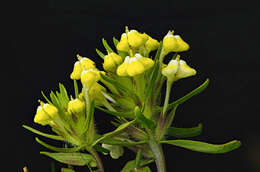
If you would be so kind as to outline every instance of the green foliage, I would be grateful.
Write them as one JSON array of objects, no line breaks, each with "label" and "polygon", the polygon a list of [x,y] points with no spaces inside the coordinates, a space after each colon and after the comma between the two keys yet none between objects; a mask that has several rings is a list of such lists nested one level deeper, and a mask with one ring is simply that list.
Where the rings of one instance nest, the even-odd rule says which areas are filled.
[{"label": "green foliage", "polygon": [[168,130],[167,135],[172,136],[177,138],[181,138],[194,137],[200,135],[202,131],[202,126],[201,122],[198,126],[191,128],[185,128],[169,127]]}]

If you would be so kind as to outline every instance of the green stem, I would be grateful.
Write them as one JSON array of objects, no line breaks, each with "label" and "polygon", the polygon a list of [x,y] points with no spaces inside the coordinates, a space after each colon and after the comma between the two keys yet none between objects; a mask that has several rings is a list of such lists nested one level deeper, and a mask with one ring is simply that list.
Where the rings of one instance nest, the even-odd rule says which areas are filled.
[{"label": "green stem", "polygon": [[155,157],[155,161],[157,168],[157,172],[166,172],[165,158],[163,153],[161,145],[155,140],[154,136],[150,133],[149,135],[150,137],[149,145]]},{"label": "green stem", "polygon": [[166,92],[165,99],[163,108],[163,112],[162,115],[165,116],[165,112],[166,112],[169,101],[169,99],[171,88],[173,82],[168,80],[167,79]]},{"label": "green stem", "polygon": [[97,166],[100,171],[100,172],[104,172],[104,169],[102,161],[99,156],[97,152],[95,150],[91,149],[89,151],[95,159],[97,163]]}]

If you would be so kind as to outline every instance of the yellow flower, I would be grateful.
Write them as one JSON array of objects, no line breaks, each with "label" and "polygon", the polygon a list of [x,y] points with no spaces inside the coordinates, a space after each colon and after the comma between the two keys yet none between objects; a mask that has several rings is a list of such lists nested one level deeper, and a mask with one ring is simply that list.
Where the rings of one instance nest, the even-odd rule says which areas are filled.
[{"label": "yellow flower", "polygon": [[58,116],[58,109],[54,106],[50,104],[43,104],[42,101],[40,106],[38,106],[36,114],[34,118],[34,122],[42,125],[46,125],[50,123],[50,121],[53,121],[51,120]]},{"label": "yellow flower", "polygon": [[77,114],[83,111],[84,111],[85,107],[85,103],[82,101],[78,99],[73,99],[75,100],[71,100],[68,104],[68,112],[74,113]]},{"label": "yellow flower", "polygon": [[82,72],[82,68],[80,63],[78,60],[74,65],[73,71],[70,76],[71,79],[79,80]]},{"label": "yellow flower", "polygon": [[118,49],[116,50],[127,52],[129,52],[129,46],[126,33],[123,33],[121,36],[120,42],[118,43],[116,48]]},{"label": "yellow flower", "polygon": [[105,86],[104,88],[102,85],[101,85],[97,83],[94,83],[92,87],[90,88],[89,93],[89,97],[93,100],[94,100],[96,104],[100,104],[102,105],[105,100],[105,98],[103,94],[102,95],[102,91],[105,92],[106,92]]},{"label": "yellow flower", "polygon": [[159,46],[159,42],[148,35],[144,33],[148,38],[148,39],[145,44],[145,47],[149,53],[150,52],[156,50]]},{"label": "yellow flower", "polygon": [[95,69],[96,67],[95,68],[95,63],[91,60],[88,58],[84,57],[80,59],[80,62],[81,66],[84,70]]},{"label": "yellow flower", "polygon": [[189,45],[185,42],[183,40],[179,35],[173,35],[173,31],[169,31],[165,37],[163,39],[163,51],[165,55],[171,52],[180,52],[185,51],[189,49]]},{"label": "yellow flower", "polygon": [[99,71],[91,69],[85,71],[83,71],[81,75],[81,80],[82,84],[88,88],[89,88],[100,79]]},{"label": "yellow flower", "polygon": [[135,76],[140,74],[144,72],[150,68],[154,65],[154,61],[151,59],[146,57],[142,57],[141,55],[137,53],[134,57],[131,57],[127,56],[124,61],[117,69],[117,74],[120,76]]},{"label": "yellow flower", "polygon": [[162,69],[162,75],[166,76],[168,80],[173,81],[179,80],[179,79],[188,77],[192,76],[196,74],[196,70],[187,65],[185,61],[179,59],[179,56],[177,56],[176,60],[171,60],[166,67]]},{"label": "yellow flower", "polygon": [[135,30],[130,30],[127,34],[127,39],[130,46],[134,48],[137,48],[145,44],[148,39],[148,37],[144,34],[142,34]]},{"label": "yellow flower", "polygon": [[122,62],[122,57],[120,56],[115,53],[111,53],[107,55],[104,58],[103,68],[107,71],[114,72],[116,70],[117,66],[121,64]]}]

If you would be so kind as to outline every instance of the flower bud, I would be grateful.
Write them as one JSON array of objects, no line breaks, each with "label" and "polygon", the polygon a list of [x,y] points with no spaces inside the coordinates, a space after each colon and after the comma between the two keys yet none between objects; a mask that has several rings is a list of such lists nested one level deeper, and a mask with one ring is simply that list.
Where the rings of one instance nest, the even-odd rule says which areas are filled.
[{"label": "flower bud", "polygon": [[148,39],[145,44],[145,47],[149,53],[150,52],[156,50],[159,46],[159,42],[148,35],[144,33],[148,38]]},{"label": "flower bud", "polygon": [[129,52],[129,46],[126,33],[123,33],[121,36],[120,42],[118,43],[116,48],[118,49],[116,50],[127,52]]},{"label": "flower bud", "polygon": [[34,122],[42,125],[46,125],[49,124],[50,121],[52,121],[52,119],[58,116],[58,110],[55,106],[48,104],[44,104],[42,102],[40,106],[38,106],[36,114],[34,118]]},{"label": "flower bud", "polygon": [[145,44],[148,39],[148,37],[146,35],[142,34],[141,35],[138,31],[134,30],[129,30],[131,31],[127,33],[127,38],[128,42],[131,47],[136,48],[140,47],[140,46]]},{"label": "flower bud", "polygon": [[96,67],[95,68],[95,63],[91,60],[88,58],[84,57],[80,59],[80,62],[81,66],[84,70],[95,69]]},{"label": "flower bud", "polygon": [[196,75],[196,70],[187,65],[185,61],[184,60],[180,60],[179,62],[179,66],[178,70],[176,74],[176,78],[180,79],[183,78],[189,77],[195,75]]},{"label": "flower bud", "polygon": [[114,72],[116,69],[118,65],[122,63],[122,57],[118,55],[115,53],[111,53],[107,55],[104,58],[103,68],[107,71]]},{"label": "flower bud", "polygon": [[135,76],[140,74],[144,72],[150,68],[154,65],[154,61],[151,59],[146,57],[142,57],[140,54],[136,54],[134,55],[136,56],[132,57],[127,56],[124,61],[117,69],[117,74],[120,76]]},{"label": "flower bud", "polygon": [[79,61],[77,61],[74,65],[73,71],[70,76],[71,79],[79,80],[81,75],[82,69],[82,68]]},{"label": "flower bud", "polygon": [[74,100],[69,101],[68,106],[68,112],[70,112],[75,114],[82,113],[80,112],[84,111],[85,107],[85,103],[82,101],[78,99],[74,99]]},{"label": "flower bud", "polygon": [[123,155],[124,151],[122,147],[121,146],[113,145],[106,144],[102,144],[102,147],[109,150],[110,152],[110,156],[114,159],[118,159],[119,157]]},{"label": "flower bud", "polygon": [[92,69],[88,69],[90,70],[84,71],[82,72],[81,76],[81,80],[82,84],[88,88],[90,88],[94,83],[98,81],[100,77],[97,72],[96,72]]},{"label": "flower bud", "polygon": [[162,75],[166,76],[168,79],[169,80],[174,80],[176,78],[175,75],[178,69],[179,64],[177,60],[171,60],[166,67],[162,69]]}]

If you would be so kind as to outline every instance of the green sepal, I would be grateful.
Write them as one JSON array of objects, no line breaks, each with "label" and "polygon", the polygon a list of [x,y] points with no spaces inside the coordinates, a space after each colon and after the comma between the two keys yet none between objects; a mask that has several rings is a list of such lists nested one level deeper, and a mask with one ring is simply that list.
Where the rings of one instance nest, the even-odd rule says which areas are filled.
[{"label": "green sepal", "polygon": [[89,164],[92,167],[96,167],[97,165],[96,161],[92,155],[84,153],[58,153],[44,152],[40,152],[40,154],[42,154],[54,159],[59,162],[71,165],[80,166],[84,166]]},{"label": "green sepal", "polygon": [[68,168],[61,168],[61,172],[75,172],[75,170]]},{"label": "green sepal", "polygon": [[77,80],[73,80],[74,84],[74,88],[75,98],[79,98],[79,94],[78,87]]},{"label": "green sepal", "polygon": [[93,100],[91,101],[90,101],[87,113],[86,123],[85,128],[83,134],[86,130],[87,131],[86,133],[87,143],[90,144],[91,144],[94,138],[95,133],[94,126],[94,111],[95,105]]},{"label": "green sepal", "polygon": [[192,97],[200,93],[207,88],[207,87],[209,83],[209,79],[207,78],[205,82],[197,88],[187,94],[181,98],[180,98],[167,106],[169,107],[167,108],[168,110],[176,106],[177,105],[181,104],[188,100]]},{"label": "green sepal", "polygon": [[229,152],[240,147],[241,146],[241,142],[236,140],[223,144],[211,144],[203,142],[188,140],[167,140],[165,141],[160,141],[160,143],[170,144],[173,145],[184,148],[194,151],[206,153],[213,154],[220,154]]},{"label": "green sepal", "polygon": [[124,92],[128,94],[126,95],[132,96],[135,100],[139,102],[139,99],[135,92],[133,90],[126,87],[115,80],[105,75],[101,74],[100,73],[101,78],[106,81],[110,83],[115,86],[118,90],[122,90]]},{"label": "green sepal", "polygon": [[48,103],[53,105],[53,104],[47,97],[42,90],[41,93],[42,95]]},{"label": "green sepal", "polygon": [[142,158],[142,149],[138,149],[138,151],[136,157],[135,164],[135,168],[138,168],[140,165]]},{"label": "green sepal", "polygon": [[59,87],[61,96],[64,102],[64,103],[68,104],[69,102],[69,97],[66,90],[65,86],[63,84],[59,83]]},{"label": "green sepal", "polygon": [[57,135],[55,135],[47,134],[37,130],[26,125],[22,125],[22,127],[34,133],[42,136],[45,137],[55,140],[64,141],[66,140],[62,137]]},{"label": "green sepal", "polygon": [[103,37],[102,40],[103,45],[107,51],[109,53],[110,53],[114,52],[110,46],[109,46],[107,42]]},{"label": "green sepal", "polygon": [[134,117],[134,112],[120,112],[110,111],[105,109],[98,106],[96,106],[96,108],[108,114],[109,114],[119,117],[130,117],[130,118]]},{"label": "green sepal", "polygon": [[174,54],[172,58],[172,60],[175,60],[177,58],[178,54],[177,52],[175,53]]},{"label": "green sepal", "polygon": [[142,126],[143,127],[149,129],[151,129],[155,127],[155,123],[151,120],[145,117],[141,112],[139,107],[137,106],[136,105],[134,112],[135,110],[135,115],[137,119],[137,123],[138,121]]},{"label": "green sepal", "polygon": [[119,44],[119,40],[117,40],[114,36],[113,38],[113,42],[115,47],[117,47],[118,42]]},{"label": "green sepal", "polygon": [[59,101],[57,97],[53,91],[51,91],[50,96],[50,98],[54,106],[59,107],[57,108],[61,109],[61,106]]},{"label": "green sepal", "polygon": [[38,143],[47,148],[53,151],[60,152],[64,152],[68,153],[75,152],[79,151],[81,148],[82,147],[67,148],[61,148],[50,145],[42,141],[36,137],[35,139]]},{"label": "green sepal", "polygon": [[[135,172],[135,166],[136,160],[130,160],[132,161],[128,161],[120,172]],[[148,164],[154,161],[155,160],[141,160],[140,165],[141,166],[147,165]]]},{"label": "green sepal", "polygon": [[134,120],[127,122],[122,124],[115,130],[111,132],[109,132],[105,134],[101,137],[94,141],[91,146],[95,146],[96,144],[109,137],[113,137],[112,136],[116,135],[122,131],[130,125],[136,121]]},{"label": "green sepal", "polygon": [[96,49],[97,54],[98,54],[103,60],[105,56],[100,50]]},{"label": "green sepal", "polygon": [[200,124],[202,123],[198,124],[198,126],[190,128],[185,128],[169,127],[168,130],[167,135],[172,136],[176,138],[181,138],[194,137],[200,135],[202,131],[202,124]]},{"label": "green sepal", "polygon": [[97,151],[102,153],[106,153],[104,154],[111,152],[109,150],[104,148],[101,146],[97,144],[97,146],[96,144],[93,148]]},{"label": "green sepal", "polygon": [[103,140],[99,142],[102,143],[111,145],[126,146],[133,146],[147,143],[147,141],[140,141],[136,142],[132,141],[127,141],[125,140],[123,141],[112,138],[106,138]]},{"label": "green sepal", "polygon": [[156,54],[154,60],[157,61],[158,61],[162,50],[163,43],[161,40],[158,48],[156,52]]}]

